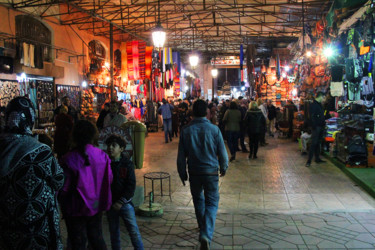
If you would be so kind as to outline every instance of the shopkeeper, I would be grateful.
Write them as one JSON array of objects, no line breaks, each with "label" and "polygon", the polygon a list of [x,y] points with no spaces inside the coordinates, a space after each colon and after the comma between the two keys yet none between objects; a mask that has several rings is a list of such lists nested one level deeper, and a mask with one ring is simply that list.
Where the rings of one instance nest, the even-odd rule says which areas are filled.
[{"label": "shopkeeper", "polygon": [[115,101],[111,101],[110,106],[110,110],[109,108],[110,113],[105,116],[104,121],[103,127],[111,126],[115,126],[119,127],[128,120],[127,119],[127,118],[123,115],[118,112],[119,110],[119,104]]},{"label": "shopkeeper", "polygon": [[76,122],[78,121],[78,117],[76,109],[72,106],[71,107],[71,102],[69,97],[68,96],[64,96],[61,100],[61,105],[55,109],[54,113],[54,117],[55,116],[61,113],[60,110],[62,107],[63,106],[69,107],[68,108],[68,112],[67,114],[71,116],[74,120],[74,122]]}]

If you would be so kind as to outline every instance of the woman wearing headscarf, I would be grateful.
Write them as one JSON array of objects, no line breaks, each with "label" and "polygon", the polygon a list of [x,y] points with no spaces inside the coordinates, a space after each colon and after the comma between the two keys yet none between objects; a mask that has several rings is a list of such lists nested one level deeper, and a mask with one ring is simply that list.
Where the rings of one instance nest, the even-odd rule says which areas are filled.
[{"label": "woman wearing headscarf", "polygon": [[5,133],[0,135],[0,245],[0,249],[62,249],[59,224],[59,215],[56,198],[56,192],[63,186],[64,180],[64,176],[62,170],[54,157],[51,150],[48,146],[37,141],[32,135],[32,130],[35,119],[35,111],[32,102],[28,99],[24,97],[17,97],[8,104],[6,111],[6,118]]},{"label": "woman wearing headscarf", "polygon": [[102,233],[102,212],[109,210],[112,202],[111,185],[113,176],[110,165],[111,161],[105,152],[94,146],[98,133],[96,126],[91,122],[84,120],[79,120],[74,126],[72,135],[73,141],[76,147],[71,151],[64,155],[61,161],[66,180],[62,189],[59,194],[59,198],[64,218],[65,217],[69,239],[73,249],[85,249],[87,237],[92,250],[103,250],[107,249]]}]

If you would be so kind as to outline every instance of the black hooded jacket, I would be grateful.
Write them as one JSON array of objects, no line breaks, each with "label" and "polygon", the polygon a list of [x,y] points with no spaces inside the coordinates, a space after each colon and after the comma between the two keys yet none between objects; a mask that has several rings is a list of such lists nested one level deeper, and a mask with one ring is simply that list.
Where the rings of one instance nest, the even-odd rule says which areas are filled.
[{"label": "black hooded jacket", "polygon": [[121,159],[118,161],[111,161],[111,167],[113,175],[113,181],[111,185],[112,197],[113,204],[114,203],[124,198],[129,201],[134,195],[135,190],[136,186],[136,180],[134,168],[134,165],[132,161],[126,157],[122,155]]},{"label": "black hooded jacket", "polygon": [[255,110],[248,110],[245,116],[244,120],[246,125],[247,131],[250,134],[256,134],[264,132],[266,124],[266,122],[263,114],[261,110],[259,109]]}]

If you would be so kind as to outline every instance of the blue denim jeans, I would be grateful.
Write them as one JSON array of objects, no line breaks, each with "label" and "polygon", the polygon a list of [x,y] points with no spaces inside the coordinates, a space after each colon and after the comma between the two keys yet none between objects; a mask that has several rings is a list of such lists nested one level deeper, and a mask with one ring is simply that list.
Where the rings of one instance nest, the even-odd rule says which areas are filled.
[{"label": "blue denim jeans", "polygon": [[235,157],[236,156],[236,152],[238,147],[238,141],[240,134],[240,132],[238,131],[226,131],[227,133],[227,142],[229,150],[230,150],[231,156]]},{"label": "blue denim jeans", "polygon": [[168,136],[171,140],[172,136],[172,119],[163,119],[163,124],[165,136],[165,142],[168,142]]},{"label": "blue denim jeans", "polygon": [[136,221],[135,212],[133,205],[130,201],[129,203],[123,205],[121,209],[117,211],[112,208],[107,212],[107,217],[109,225],[110,234],[112,250],[116,250],[121,249],[120,234],[120,230],[119,219],[121,216],[123,220],[129,234],[134,249],[139,250],[144,250],[143,244],[137,223]]},{"label": "blue denim jeans", "polygon": [[218,175],[212,176],[205,176],[190,176],[189,180],[190,182],[190,187],[194,205],[195,208],[195,212],[200,231],[199,239],[206,238],[211,242],[213,235],[218,207],[219,201],[219,194],[218,187],[219,177]]}]

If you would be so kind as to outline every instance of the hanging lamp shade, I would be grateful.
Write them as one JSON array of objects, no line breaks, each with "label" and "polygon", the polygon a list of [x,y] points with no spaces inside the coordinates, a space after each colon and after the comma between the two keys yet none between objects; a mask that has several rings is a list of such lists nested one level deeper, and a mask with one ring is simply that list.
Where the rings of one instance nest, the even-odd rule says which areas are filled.
[{"label": "hanging lamp shade", "polygon": [[162,48],[164,45],[166,38],[166,33],[162,27],[160,23],[158,23],[156,27],[154,29],[152,33],[152,36],[154,47],[158,48]]},{"label": "hanging lamp shade", "polygon": [[191,66],[193,69],[197,67],[199,60],[199,59],[198,55],[194,54],[191,54],[189,57],[189,61]]}]

